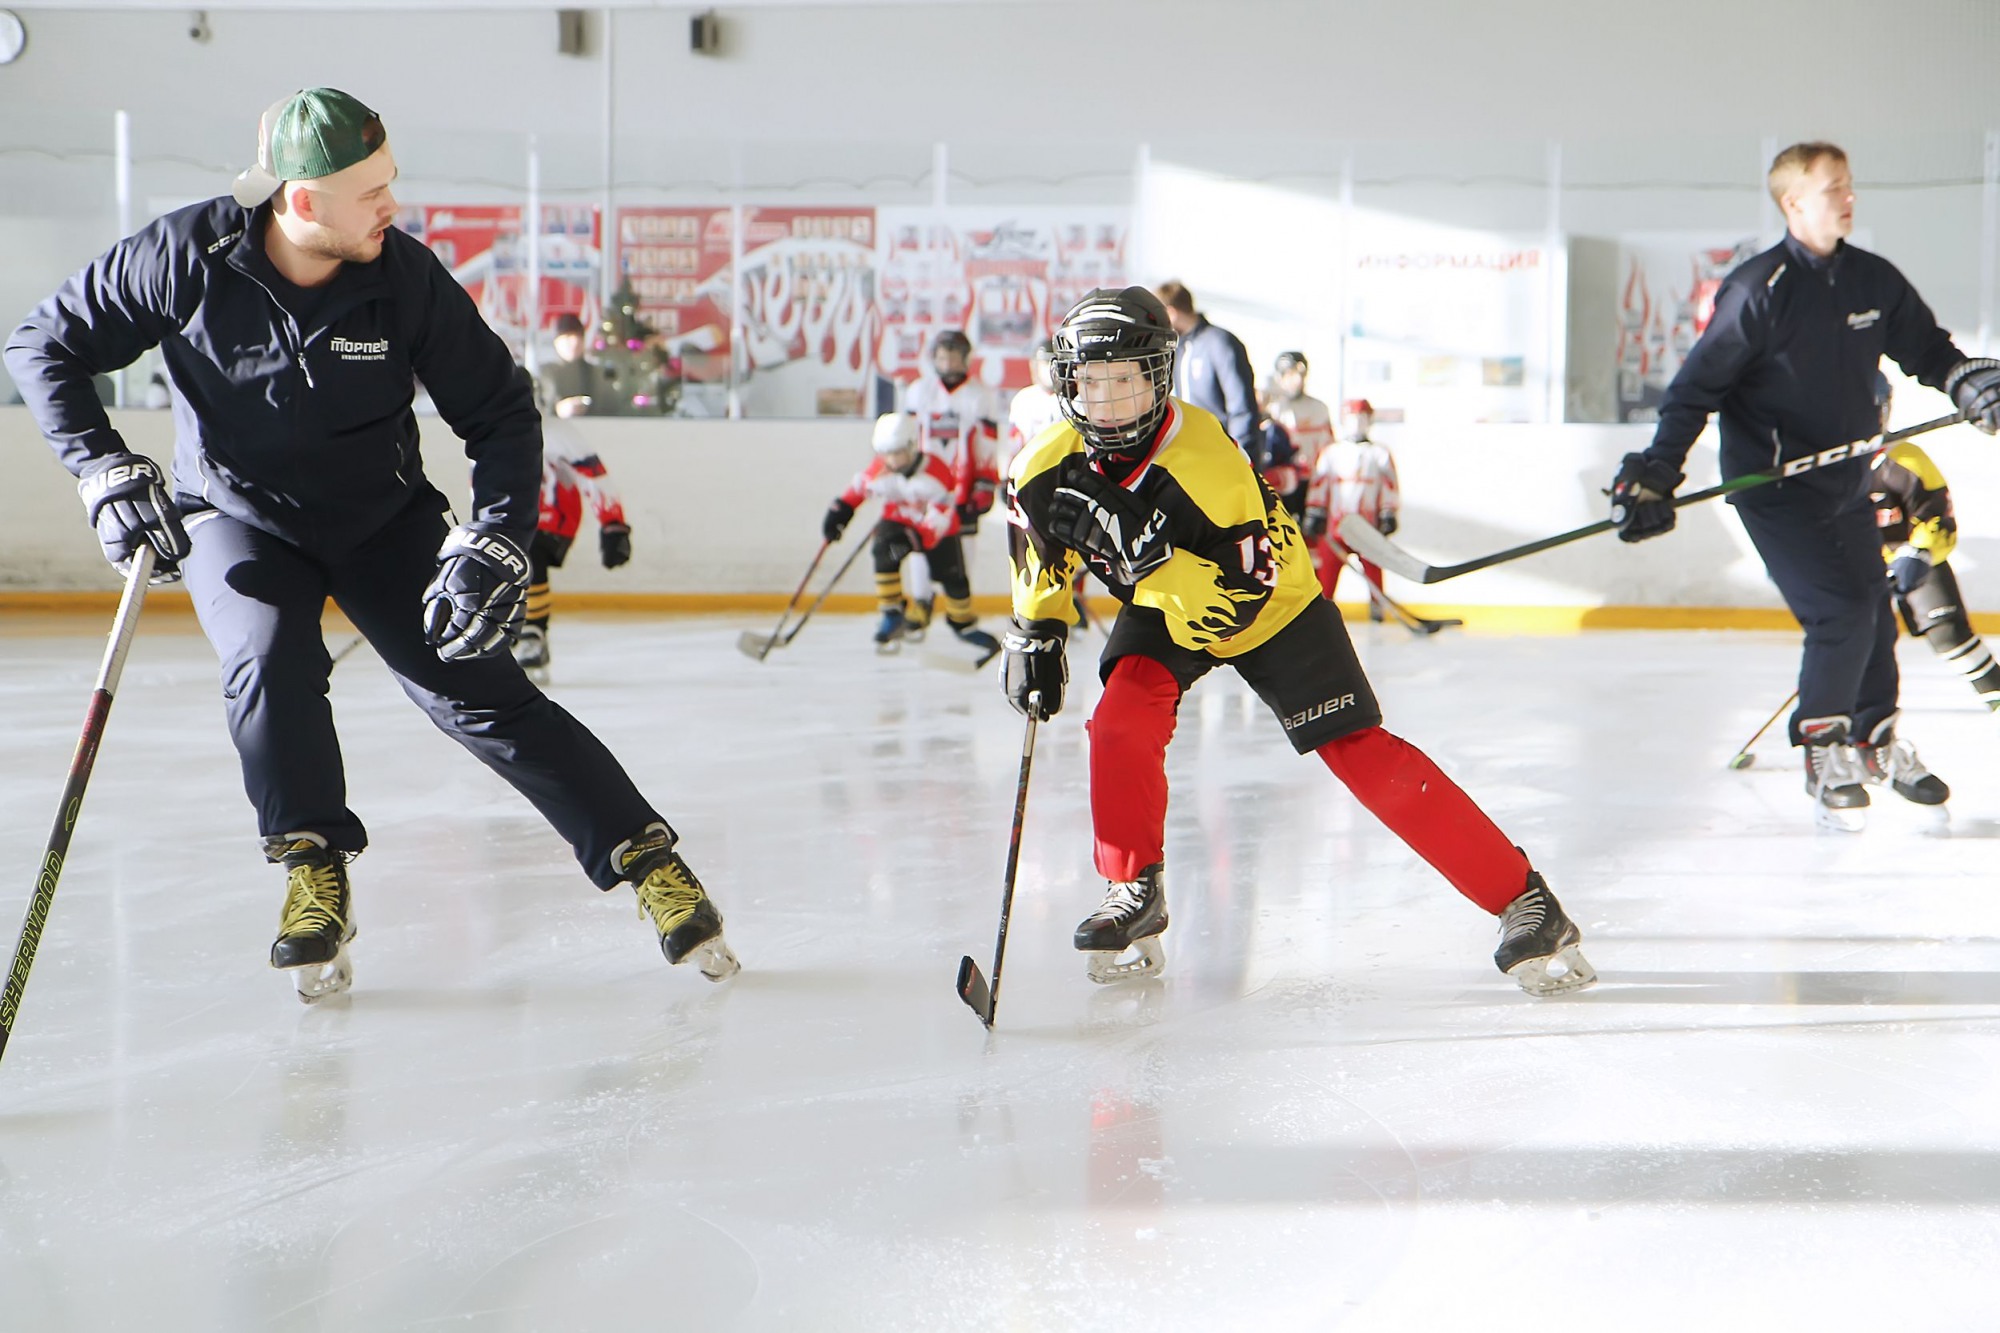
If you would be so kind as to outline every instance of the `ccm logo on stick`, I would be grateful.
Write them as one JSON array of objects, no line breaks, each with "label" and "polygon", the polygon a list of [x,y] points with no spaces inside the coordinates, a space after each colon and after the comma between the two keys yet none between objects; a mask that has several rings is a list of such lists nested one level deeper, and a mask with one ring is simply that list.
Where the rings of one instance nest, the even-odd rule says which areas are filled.
[{"label": "ccm logo on stick", "polygon": [[1815,454],[1791,460],[1783,465],[1781,476],[1790,477],[1843,459],[1864,457],[1879,451],[1881,447],[1880,440],[1865,440],[1833,447]]}]

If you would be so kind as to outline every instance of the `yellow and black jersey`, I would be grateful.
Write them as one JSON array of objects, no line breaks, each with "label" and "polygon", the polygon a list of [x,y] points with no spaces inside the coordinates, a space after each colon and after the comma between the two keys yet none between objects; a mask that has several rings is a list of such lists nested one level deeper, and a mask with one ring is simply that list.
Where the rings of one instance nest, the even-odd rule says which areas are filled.
[{"label": "yellow and black jersey", "polygon": [[1906,544],[1929,552],[1935,565],[1948,559],[1956,544],[1956,523],[1948,488],[1939,468],[1919,447],[1905,440],[1878,454],[1871,464],[1870,491],[1885,552],[1891,559],[1895,550]]},{"label": "yellow and black jersey", "polygon": [[1086,450],[1078,431],[1065,420],[1050,426],[1015,457],[1007,486],[1013,611],[1018,619],[1077,622],[1069,584],[1081,563],[1123,603],[1160,611],[1174,643],[1228,659],[1266,643],[1320,596],[1320,588],[1298,527],[1212,414],[1175,399],[1153,451],[1121,484],[1141,502],[1164,515],[1172,556],[1133,585],[1117,583],[1109,566],[1055,543],[1048,535],[1047,506],[1058,484],[1058,467]]}]

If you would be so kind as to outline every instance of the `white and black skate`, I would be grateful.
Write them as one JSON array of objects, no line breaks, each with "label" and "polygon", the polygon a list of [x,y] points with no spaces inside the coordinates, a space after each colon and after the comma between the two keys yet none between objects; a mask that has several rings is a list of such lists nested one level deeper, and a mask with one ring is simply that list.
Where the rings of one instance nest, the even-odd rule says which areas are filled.
[{"label": "white and black skate", "polygon": [[539,686],[549,684],[551,662],[546,627],[530,624],[523,626],[513,646],[514,660],[521,666],[531,682]]},{"label": "white and black skate", "polygon": [[1801,725],[1806,789],[1813,799],[1815,823],[1821,828],[1844,832],[1863,831],[1870,799],[1865,786],[1866,772],[1854,747],[1849,742],[1847,718],[1803,719]]},{"label": "white and black skate", "polygon": [[1134,882],[1108,882],[1103,904],[1077,927],[1073,939],[1074,948],[1087,954],[1087,973],[1092,982],[1107,984],[1162,975],[1166,961],[1160,938],[1169,923],[1163,884],[1163,864],[1157,863],[1144,869]]},{"label": "white and black skate", "polygon": [[1942,806],[1950,797],[1949,787],[1926,768],[1909,742],[1896,736],[1895,729],[1900,710],[1878,724],[1866,742],[1853,747],[1861,763],[1864,780],[1872,785],[1887,785],[1905,800],[1924,806]]},{"label": "white and black skate", "polygon": [[612,858],[615,868],[634,885],[642,918],[650,916],[657,932],[663,956],[674,966],[691,960],[706,979],[719,983],[740,972],[740,963],[723,936],[721,915],[696,876],[673,848],[676,837],[666,826],[655,824],[638,838],[615,849]]},{"label": "white and black skate", "polygon": [[357,934],[351,910],[351,895],[342,854],[329,850],[321,836],[305,833],[270,839],[264,844],[267,858],[287,868],[287,890],[279,933],[271,948],[271,966],[290,972],[300,1001],[309,1004],[350,989],[354,975],[346,946]]},{"label": "white and black skate", "polygon": [[1530,995],[1544,997],[1580,990],[1594,984],[1599,976],[1580,952],[1580,931],[1566,915],[1538,872],[1529,871],[1525,890],[1500,913],[1501,942],[1494,956],[1495,965]]}]

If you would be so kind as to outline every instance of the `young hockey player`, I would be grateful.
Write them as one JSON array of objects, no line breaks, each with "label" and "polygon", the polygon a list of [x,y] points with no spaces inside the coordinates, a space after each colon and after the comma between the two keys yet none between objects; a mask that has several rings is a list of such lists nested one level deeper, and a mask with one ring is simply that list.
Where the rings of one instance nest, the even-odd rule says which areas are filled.
[{"label": "young hockey player", "polygon": [[631,559],[631,534],[619,499],[608,482],[604,463],[588,446],[579,430],[566,419],[543,417],[543,462],[538,527],[527,548],[530,570],[525,605],[525,620],[513,648],[514,657],[535,684],[548,684],[551,664],[549,629],[553,602],[548,572],[562,565],[580,529],[584,504],[587,498],[599,529],[600,559],[605,569],[621,567]]},{"label": "young hockey player", "polygon": [[1321,452],[1336,438],[1328,405],[1306,392],[1309,365],[1304,352],[1286,351],[1276,357],[1265,407],[1272,420],[1283,429],[1293,448],[1292,465],[1298,476],[1298,494],[1279,493],[1296,517],[1308,513],[1310,483]]},{"label": "young hockey player", "polygon": [[[1686,454],[1712,413],[1719,418],[1721,476],[1727,480],[1872,438],[1880,426],[1873,381],[1885,353],[1916,379],[1943,392],[1982,431],[2000,430],[2000,361],[1964,357],[1902,274],[1886,260],[1846,243],[1853,226],[1854,185],[1845,152],[1828,142],[1793,144],[1774,158],[1766,183],[1789,228],[1781,243],[1739,265],[1720,284],[1713,317],[1666,390],[1652,443],[1645,451],[1626,455],[1612,483],[1611,514],[1622,540],[1636,542],[1664,534],[1676,525],[1672,499]],[[1859,457],[1728,496],[1772,578],[1804,632],[1797,706],[1789,722],[1790,740],[1804,755],[1805,786],[1820,827],[1857,832],[1865,825],[1867,767],[1917,763],[1913,749],[1898,742],[1897,632],[1867,487],[1868,463]],[[1946,784],[1927,773],[1893,785],[1908,800],[1937,805],[1949,798]]]},{"label": "young hockey player", "polygon": [[827,542],[839,541],[860,504],[870,496],[882,501],[882,515],[873,535],[874,568],[881,615],[874,637],[878,652],[893,653],[906,633],[908,604],[903,588],[902,563],[915,552],[928,556],[931,574],[945,594],[947,623],[958,637],[979,651],[978,665],[983,665],[1001,650],[998,641],[976,624],[961,548],[955,475],[943,459],[922,450],[917,419],[905,413],[880,416],[873,431],[874,459],[829,506],[821,528]]},{"label": "young hockey player", "polygon": [[[1354,399],[1345,405],[1349,436],[1326,445],[1315,464],[1304,525],[1306,537],[1319,545],[1317,568],[1325,597],[1332,599],[1344,568],[1347,549],[1334,534],[1346,514],[1357,514],[1385,535],[1396,532],[1400,499],[1395,461],[1387,448],[1369,437],[1373,421],[1373,406],[1365,399]],[[1379,594],[1382,590],[1381,570],[1374,563],[1362,560],[1363,576]],[[1379,622],[1384,616],[1379,598],[1370,598],[1369,619]]]},{"label": "young hockey player", "polygon": [[[2000,711],[2000,665],[1972,627],[1948,559],[1956,545],[1957,526],[1949,491],[1940,469],[1914,442],[1906,439],[1877,454],[1871,462],[1869,487],[1895,607],[1905,627],[1966,678],[1988,710]],[[1865,778],[1876,785],[1886,783],[1911,799],[1921,801],[1925,783],[1937,783],[1903,741],[1893,741],[1886,757],[1876,746],[1864,751]],[[1886,432],[1889,394],[1886,378],[1878,375],[1877,391]]]},{"label": "young hockey player", "polygon": [[1045,338],[1034,348],[1030,363],[1031,384],[1015,393],[1009,407],[1007,435],[1003,449],[997,460],[997,474],[1004,476],[1013,457],[1026,447],[1045,430],[1063,418],[1054,395],[1052,373],[1053,343]]},{"label": "young hockey player", "polygon": [[1065,644],[1072,615],[1067,576],[1082,562],[1124,603],[1099,664],[1105,692],[1089,722],[1091,802],[1096,866],[1109,882],[1103,902],[1073,936],[1097,982],[1159,972],[1165,963],[1159,940],[1168,923],[1164,877],[1165,753],[1185,690],[1217,665],[1232,665],[1273,710],[1295,751],[1316,754],[1368,809],[1472,902],[1501,919],[1496,965],[1531,994],[1580,989],[1596,979],[1580,951],[1580,934],[1521,850],[1421,751],[1382,728],[1380,711],[1335,608],[1319,595],[1298,529],[1212,414],[1170,398],[1176,338],[1162,303],[1143,287],[1094,291],[1067,314],[1056,336],[1055,383],[1068,428],[1046,434],[1013,462],[1008,491],[1014,622],[1005,640],[1004,689],[1016,709],[1045,719],[1060,710],[1067,679]]},{"label": "young hockey player", "polygon": [[[953,475],[953,500],[963,538],[976,534],[981,516],[992,508],[998,489],[997,450],[999,413],[995,394],[985,385],[968,376],[972,344],[963,330],[947,329],[935,335],[929,372],[908,388],[904,410],[918,420],[923,449],[943,460]],[[913,637],[920,636],[932,617],[928,558],[914,576],[909,622]]]},{"label": "young hockey player", "polygon": [[[314,87],[264,113],[255,165],[238,177],[233,196],[185,207],[137,231],[69,280],[8,339],[5,363],[58,457],[73,473],[107,559],[121,567],[150,545],[161,579],[185,578],[204,632],[220,656],[225,710],[268,860],[286,868],[286,897],[271,957],[309,1002],[351,984],[346,946],[356,933],[346,864],[369,843],[361,819],[348,808],[320,617],[331,597],[436,724],[526,796],[571,846],[586,875],[601,889],[631,883],[670,963],[691,959],[714,981],[737,971],[716,908],[676,849],[677,837],[595,735],[534,688],[505,649],[522,616],[543,443],[529,382],[463,289],[427,248],[393,227],[396,167],[380,117],[346,93]],[[173,479],[128,447],[90,390],[92,375],[130,362],[157,344],[174,387],[178,426]],[[421,471],[413,399],[420,378],[472,460],[472,521],[450,527],[444,498]]]}]

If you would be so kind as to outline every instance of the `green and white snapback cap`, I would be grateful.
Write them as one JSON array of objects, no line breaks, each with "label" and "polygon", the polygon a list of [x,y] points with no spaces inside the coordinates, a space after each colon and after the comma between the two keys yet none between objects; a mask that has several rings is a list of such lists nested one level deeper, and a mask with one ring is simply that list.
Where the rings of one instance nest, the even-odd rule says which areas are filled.
[{"label": "green and white snapback cap", "polygon": [[270,106],[260,120],[256,163],[236,177],[232,192],[238,203],[249,209],[268,200],[285,181],[322,179],[366,159],[381,147],[387,138],[378,114],[350,95],[337,89],[321,87],[302,90]]}]

